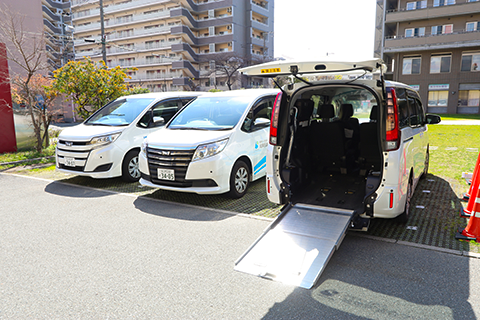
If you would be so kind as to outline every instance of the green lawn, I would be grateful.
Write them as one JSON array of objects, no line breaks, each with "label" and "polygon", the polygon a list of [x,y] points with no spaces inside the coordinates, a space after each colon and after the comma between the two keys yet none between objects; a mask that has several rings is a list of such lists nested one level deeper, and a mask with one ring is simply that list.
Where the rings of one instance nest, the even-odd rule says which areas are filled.
[{"label": "green lawn", "polygon": [[43,150],[42,152],[38,152],[34,150],[21,151],[13,153],[8,153],[0,154],[0,164],[3,163],[25,160],[38,158],[51,156],[55,155],[55,145],[52,145],[48,148]]},{"label": "green lawn", "polygon": [[458,182],[462,180],[461,176],[463,172],[473,172],[480,150],[480,126],[448,125],[431,125],[429,128],[430,151],[431,157],[429,172],[433,174],[444,178],[457,180]]}]

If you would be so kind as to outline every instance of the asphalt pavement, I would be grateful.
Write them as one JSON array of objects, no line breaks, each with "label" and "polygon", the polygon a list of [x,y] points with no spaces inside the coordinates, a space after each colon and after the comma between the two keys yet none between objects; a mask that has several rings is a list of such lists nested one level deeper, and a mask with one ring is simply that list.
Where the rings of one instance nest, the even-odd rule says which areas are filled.
[{"label": "asphalt pavement", "polygon": [[480,259],[430,250],[349,234],[333,257],[314,289],[305,290],[233,271],[234,262],[267,227],[268,222],[246,216],[104,191],[58,182],[0,173],[0,319],[246,319],[472,319],[480,317]]}]

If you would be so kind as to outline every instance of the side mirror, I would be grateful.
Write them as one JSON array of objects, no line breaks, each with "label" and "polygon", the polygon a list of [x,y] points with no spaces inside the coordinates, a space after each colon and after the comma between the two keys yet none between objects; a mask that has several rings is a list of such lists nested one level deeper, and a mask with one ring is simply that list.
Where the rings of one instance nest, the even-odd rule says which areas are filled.
[{"label": "side mirror", "polygon": [[154,118],[153,116],[153,126],[155,127],[160,126],[165,124],[165,122],[164,118],[159,116],[155,116]]},{"label": "side mirror", "polygon": [[431,114],[426,114],[426,123],[429,124],[437,124],[441,122],[441,117],[439,115]]},{"label": "side mirror", "polygon": [[262,127],[266,126],[270,124],[270,120],[263,118],[257,118],[256,120],[255,118],[254,125],[256,127]]}]

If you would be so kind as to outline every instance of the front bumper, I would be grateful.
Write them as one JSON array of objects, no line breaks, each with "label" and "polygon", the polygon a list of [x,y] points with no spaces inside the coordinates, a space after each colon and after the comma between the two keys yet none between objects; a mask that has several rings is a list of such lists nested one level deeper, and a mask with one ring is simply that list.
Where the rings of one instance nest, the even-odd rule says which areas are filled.
[{"label": "front bumper", "polygon": [[145,153],[140,153],[139,158],[139,166],[142,176],[139,182],[143,185],[155,188],[159,188],[165,190],[203,194],[220,194],[228,192],[230,188],[229,184],[231,167],[232,167],[231,160],[221,153],[212,157],[200,161],[189,162],[186,171],[185,176],[180,178],[176,175],[174,181],[158,179],[157,173],[157,169],[164,168],[174,168],[172,167],[158,167],[148,162]]}]

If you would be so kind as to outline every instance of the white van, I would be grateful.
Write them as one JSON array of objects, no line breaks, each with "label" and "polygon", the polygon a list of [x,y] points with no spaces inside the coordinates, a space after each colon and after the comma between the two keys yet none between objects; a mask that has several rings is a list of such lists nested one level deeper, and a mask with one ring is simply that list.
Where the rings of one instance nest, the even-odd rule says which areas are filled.
[{"label": "white van", "polygon": [[98,110],[81,124],[76,126],[64,129],[59,136],[56,151],[56,167],[58,171],[95,178],[109,178],[121,176],[127,182],[139,181],[140,175],[138,168],[138,155],[143,138],[148,134],[157,130],[170,120],[179,109],[201,94],[194,92],[166,92],[164,93],[153,93],[125,96],[115,100]]},{"label": "white van", "polygon": [[282,75],[298,77],[298,83],[285,86],[276,99],[267,155],[267,193],[271,201],[280,204],[291,202],[353,210],[362,217],[394,218],[398,216],[405,222],[408,218],[411,198],[420,177],[427,173],[429,160],[428,125],[440,122],[440,116],[425,114],[425,109],[417,92],[407,85],[383,80],[382,72],[383,62],[377,58],[370,61],[352,62],[276,62],[244,68],[240,71],[247,75],[272,77]]},{"label": "white van", "polygon": [[228,192],[234,198],[242,197],[246,192],[250,182],[265,176],[266,151],[271,113],[275,98],[279,90],[273,89],[250,89],[213,93],[205,93],[180,111],[164,128],[147,136],[142,146],[139,160],[141,175],[140,184],[167,190],[205,194],[219,194]]},{"label": "white van", "polygon": [[367,230],[371,218],[394,218],[398,216],[405,222],[409,215],[411,198],[420,178],[427,173],[429,160],[428,125],[440,122],[440,116],[426,114],[418,93],[406,84],[384,81],[382,73],[384,66],[380,59],[368,61],[354,62],[299,62],[291,61],[273,62],[238,70],[249,76],[288,76],[296,78],[296,83],[284,87],[276,99],[273,111],[267,155],[267,193],[270,200],[276,203],[285,205],[278,216],[257,240],[235,263],[235,270],[307,288],[314,286],[332,255],[339,247],[348,229]]}]

